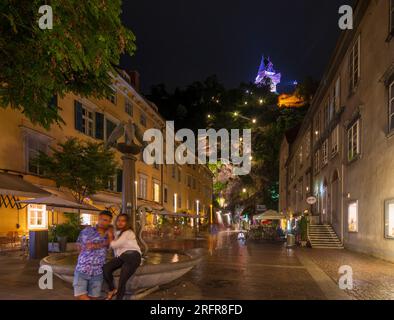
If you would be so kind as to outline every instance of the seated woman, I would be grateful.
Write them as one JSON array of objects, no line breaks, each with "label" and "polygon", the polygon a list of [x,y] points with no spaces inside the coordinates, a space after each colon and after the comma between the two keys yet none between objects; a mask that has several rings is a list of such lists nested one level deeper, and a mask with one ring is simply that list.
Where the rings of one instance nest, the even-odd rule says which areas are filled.
[{"label": "seated woman", "polygon": [[[126,286],[127,282],[135,272],[141,263],[141,251],[136,239],[136,237],[130,226],[130,218],[127,214],[122,214],[117,217],[115,224],[116,231],[114,240],[110,243],[110,247],[114,249],[115,258],[105,264],[103,268],[104,274],[104,278],[109,287],[109,291],[107,296],[107,300],[111,300],[116,295],[117,300],[122,300],[125,294]],[[119,281],[117,290],[115,289],[114,284],[113,272],[118,269],[121,269]]]}]

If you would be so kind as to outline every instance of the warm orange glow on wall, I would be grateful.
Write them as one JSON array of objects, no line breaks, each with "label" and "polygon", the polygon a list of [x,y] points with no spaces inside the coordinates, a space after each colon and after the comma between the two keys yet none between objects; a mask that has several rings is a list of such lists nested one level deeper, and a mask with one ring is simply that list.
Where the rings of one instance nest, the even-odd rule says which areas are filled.
[{"label": "warm orange glow on wall", "polygon": [[283,94],[278,97],[278,106],[282,108],[299,108],[304,106],[306,102],[301,98],[296,96],[296,95]]}]

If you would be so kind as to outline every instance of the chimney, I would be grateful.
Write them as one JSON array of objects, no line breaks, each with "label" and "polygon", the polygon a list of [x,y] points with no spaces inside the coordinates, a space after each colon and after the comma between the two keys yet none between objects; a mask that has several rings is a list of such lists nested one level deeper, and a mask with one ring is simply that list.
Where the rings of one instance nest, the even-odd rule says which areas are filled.
[{"label": "chimney", "polygon": [[139,71],[131,70],[127,72],[128,73],[130,77],[130,83],[137,92],[140,92],[140,76],[138,72]]}]

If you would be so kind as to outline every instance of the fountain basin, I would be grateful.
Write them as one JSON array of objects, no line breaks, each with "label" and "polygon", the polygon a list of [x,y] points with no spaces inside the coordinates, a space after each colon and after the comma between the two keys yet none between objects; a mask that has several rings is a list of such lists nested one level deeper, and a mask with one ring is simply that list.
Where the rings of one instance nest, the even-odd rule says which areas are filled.
[{"label": "fountain basin", "polygon": [[[184,251],[174,250],[155,249],[150,251],[140,267],[137,270],[134,276],[128,281],[126,291],[132,293],[141,289],[147,289],[167,284],[183,276],[201,262],[202,257],[202,253],[201,249],[193,249]],[[68,252],[51,255],[41,260],[40,266],[50,266],[57,277],[69,283],[73,283],[74,271],[77,260],[78,253],[74,252]],[[118,280],[120,271],[119,270],[114,273],[115,286]]]}]

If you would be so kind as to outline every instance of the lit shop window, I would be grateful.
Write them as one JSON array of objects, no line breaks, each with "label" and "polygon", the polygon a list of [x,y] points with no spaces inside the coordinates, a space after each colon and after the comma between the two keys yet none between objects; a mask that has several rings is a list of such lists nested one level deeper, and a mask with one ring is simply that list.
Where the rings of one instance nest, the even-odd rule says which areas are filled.
[{"label": "lit shop window", "polygon": [[394,239],[394,199],[392,199],[385,202],[385,237],[389,239]]},{"label": "lit shop window", "polygon": [[358,202],[352,202],[354,203],[350,203],[348,209],[348,226],[349,232],[357,233],[358,231]]},{"label": "lit shop window", "polygon": [[28,212],[28,229],[31,230],[44,230],[48,228],[46,207],[47,206],[43,205],[30,204],[27,208]]}]

